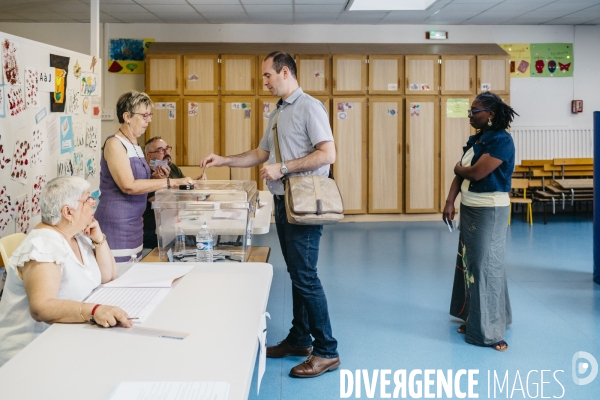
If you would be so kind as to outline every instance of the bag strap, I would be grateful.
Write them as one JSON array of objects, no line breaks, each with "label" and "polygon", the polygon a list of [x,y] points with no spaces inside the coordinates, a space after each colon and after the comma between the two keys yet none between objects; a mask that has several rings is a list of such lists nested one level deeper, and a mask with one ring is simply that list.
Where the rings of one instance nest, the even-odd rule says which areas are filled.
[{"label": "bag strap", "polygon": [[319,179],[319,176],[315,175],[312,175],[313,182],[315,193],[317,211],[316,212],[317,216],[322,214],[322,196],[321,187]]},{"label": "bag strap", "polygon": [[278,129],[277,127],[280,110],[278,110],[277,115],[276,113],[275,118],[272,129],[273,129],[274,144],[276,155],[276,161],[277,163],[281,163],[281,156],[278,137]]}]

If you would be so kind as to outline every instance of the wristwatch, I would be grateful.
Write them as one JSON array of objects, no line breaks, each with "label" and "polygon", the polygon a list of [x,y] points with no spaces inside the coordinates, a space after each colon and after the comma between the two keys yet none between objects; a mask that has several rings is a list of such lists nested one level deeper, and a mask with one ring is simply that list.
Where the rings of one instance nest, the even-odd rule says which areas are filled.
[{"label": "wristwatch", "polygon": [[283,161],[282,160],[281,165],[280,171],[283,175],[287,175],[288,171],[288,169]]}]

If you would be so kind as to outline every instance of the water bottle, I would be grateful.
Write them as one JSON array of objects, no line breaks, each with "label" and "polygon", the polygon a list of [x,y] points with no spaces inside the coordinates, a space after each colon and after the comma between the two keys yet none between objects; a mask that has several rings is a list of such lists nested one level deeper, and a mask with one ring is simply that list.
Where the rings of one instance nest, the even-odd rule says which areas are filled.
[{"label": "water bottle", "polygon": [[211,234],[207,228],[207,224],[205,221],[201,228],[196,237],[196,257],[197,261],[204,262],[213,262],[213,239]]},{"label": "water bottle", "polygon": [[173,251],[174,252],[181,252],[185,251],[185,234],[182,228],[177,228],[176,233],[175,245]]}]

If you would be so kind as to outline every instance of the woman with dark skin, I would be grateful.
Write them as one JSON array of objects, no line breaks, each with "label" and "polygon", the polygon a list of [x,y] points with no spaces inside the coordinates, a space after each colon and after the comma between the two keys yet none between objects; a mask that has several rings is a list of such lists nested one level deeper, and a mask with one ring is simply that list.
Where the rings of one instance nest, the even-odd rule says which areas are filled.
[{"label": "woman with dark skin", "polygon": [[451,315],[464,320],[465,324],[459,327],[458,332],[466,335],[466,341],[472,344],[491,347],[499,351],[507,351],[508,345],[504,339],[505,329],[513,321],[504,266],[504,251],[510,202],[508,195],[511,189],[511,178],[514,167],[514,144],[511,136],[506,130],[517,114],[498,96],[490,92],[483,92],[474,100],[468,114],[471,126],[477,129],[477,133],[469,138],[463,156],[453,169],[456,175],[451,185],[443,212],[443,220],[452,221],[456,212],[454,202],[461,192],[461,230],[450,311]]}]

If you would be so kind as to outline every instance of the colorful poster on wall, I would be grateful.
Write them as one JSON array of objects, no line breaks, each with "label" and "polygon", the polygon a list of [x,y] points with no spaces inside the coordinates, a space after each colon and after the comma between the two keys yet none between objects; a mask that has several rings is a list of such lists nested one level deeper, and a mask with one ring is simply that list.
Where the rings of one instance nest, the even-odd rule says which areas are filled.
[{"label": "colorful poster on wall", "polygon": [[511,44],[498,44],[510,55],[511,61],[510,66],[511,78],[526,78],[530,77],[531,53],[530,48],[530,44],[518,43]]},{"label": "colorful poster on wall", "polygon": [[531,77],[572,77],[574,68],[573,43],[531,43]]},{"label": "colorful poster on wall", "polygon": [[468,118],[468,111],[470,107],[470,103],[468,98],[449,98],[446,103],[446,118]]},{"label": "colorful poster on wall", "polygon": [[156,39],[110,39],[109,43],[108,72],[123,74],[145,74],[145,55],[151,44]]},{"label": "colorful poster on wall", "polygon": [[72,116],[60,116],[60,150],[61,154],[72,152],[74,151],[73,128]]},{"label": "colorful poster on wall", "polygon": [[55,87],[54,92],[50,93],[50,101],[51,105],[50,110],[52,112],[65,112],[65,103],[67,84],[67,72],[70,58],[56,55],[50,53],[50,66],[55,68]]}]

